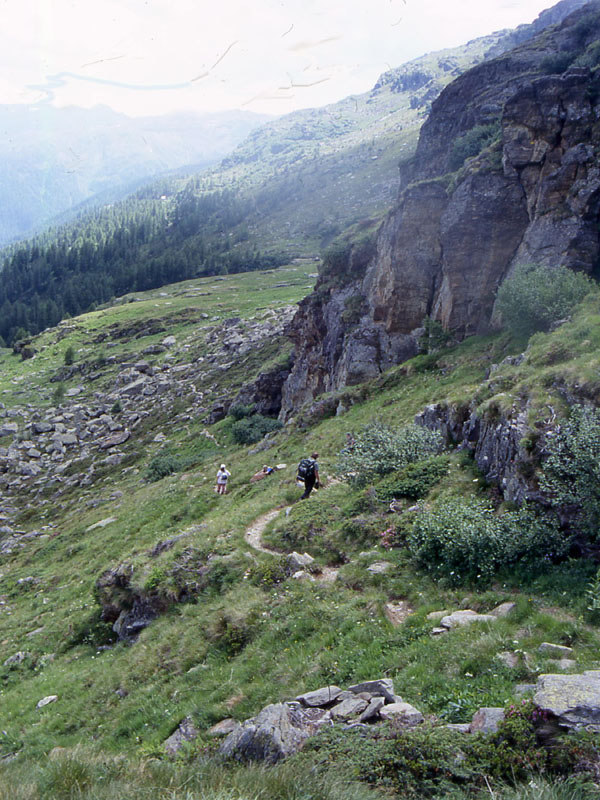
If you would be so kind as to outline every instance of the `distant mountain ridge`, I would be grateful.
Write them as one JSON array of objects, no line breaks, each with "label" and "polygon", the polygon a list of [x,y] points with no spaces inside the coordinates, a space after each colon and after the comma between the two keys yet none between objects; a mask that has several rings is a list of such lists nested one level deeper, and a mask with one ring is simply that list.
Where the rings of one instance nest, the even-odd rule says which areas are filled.
[{"label": "distant mountain ridge", "polygon": [[97,195],[110,192],[114,200],[154,177],[183,166],[207,166],[216,162],[233,149],[251,130],[270,117],[245,111],[235,111],[212,114],[176,113],[163,116],[133,118],[102,106],[86,109],[76,107],[58,108],[48,105],[35,106],[3,105],[0,109],[0,183],[3,201],[0,205],[0,244],[36,231],[64,212]]}]

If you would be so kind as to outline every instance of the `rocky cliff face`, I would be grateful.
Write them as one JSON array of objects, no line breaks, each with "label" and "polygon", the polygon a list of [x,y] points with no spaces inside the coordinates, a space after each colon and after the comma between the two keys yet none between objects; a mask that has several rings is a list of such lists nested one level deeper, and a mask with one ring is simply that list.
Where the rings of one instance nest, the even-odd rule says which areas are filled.
[{"label": "rocky cliff face", "polygon": [[597,154],[600,143],[600,76],[584,64],[594,64],[594,42],[600,34],[600,3],[595,1],[506,55],[474,68],[451,84],[434,103],[430,117],[423,127],[415,158],[404,172],[399,200],[370,245],[349,243],[342,258],[339,252],[325,259],[324,270],[313,294],[302,303],[289,333],[296,344],[294,368],[284,388],[282,416],[289,417],[301,402],[320,393],[365,380],[417,353],[420,329],[426,316],[438,321],[458,338],[486,330],[490,323],[497,287],[516,265],[526,262],[594,271],[600,254],[598,229],[600,177]]}]

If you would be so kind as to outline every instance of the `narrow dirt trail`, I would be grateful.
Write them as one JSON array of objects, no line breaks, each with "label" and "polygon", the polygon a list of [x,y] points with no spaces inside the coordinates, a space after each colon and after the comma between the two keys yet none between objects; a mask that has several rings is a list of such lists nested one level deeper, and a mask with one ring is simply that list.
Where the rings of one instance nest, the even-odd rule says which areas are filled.
[{"label": "narrow dirt trail", "polygon": [[[245,541],[255,550],[272,555],[281,555],[280,551],[268,548],[262,543],[262,535],[268,524],[283,512],[287,511],[290,507],[274,509],[258,517],[246,530],[244,536]],[[323,583],[332,583],[337,579],[338,569],[331,567],[323,567],[322,571],[319,575],[313,576],[316,581]]]},{"label": "narrow dirt trail", "polygon": [[268,553],[272,555],[278,554],[278,551],[271,549],[265,547],[262,542],[262,534],[269,523],[278,516],[285,509],[279,508],[270,511],[257,518],[246,530],[244,536],[246,542],[253,548],[261,552]]}]

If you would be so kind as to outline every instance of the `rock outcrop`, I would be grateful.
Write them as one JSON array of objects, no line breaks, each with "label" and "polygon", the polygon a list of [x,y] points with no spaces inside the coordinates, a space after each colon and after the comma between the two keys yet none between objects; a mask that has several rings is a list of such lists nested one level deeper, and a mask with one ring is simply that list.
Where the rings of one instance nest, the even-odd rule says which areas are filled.
[{"label": "rock outcrop", "polygon": [[554,74],[557,53],[572,64],[600,34],[600,4],[594,1],[569,16],[563,23],[498,58],[478,65],[448,86],[437,99],[423,128],[414,160],[403,169],[400,199],[381,227],[375,240],[353,232],[345,250],[329,254],[314,293],[302,302],[289,332],[295,344],[294,368],[283,389],[282,417],[290,418],[299,404],[320,394],[363,381],[417,353],[421,325],[426,317],[437,321],[458,338],[486,330],[490,325],[496,291],[503,279],[519,264],[532,263],[592,271],[600,254],[598,223],[600,196],[600,172],[595,155],[599,145],[600,75],[586,67]]}]

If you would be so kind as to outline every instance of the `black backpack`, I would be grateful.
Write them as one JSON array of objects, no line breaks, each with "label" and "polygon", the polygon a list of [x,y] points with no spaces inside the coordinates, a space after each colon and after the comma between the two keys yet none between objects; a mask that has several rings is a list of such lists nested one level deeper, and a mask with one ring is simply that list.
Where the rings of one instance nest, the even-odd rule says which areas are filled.
[{"label": "black backpack", "polygon": [[313,477],[315,473],[315,460],[308,458],[304,458],[299,462],[297,474],[299,479],[304,480],[310,477]]}]

